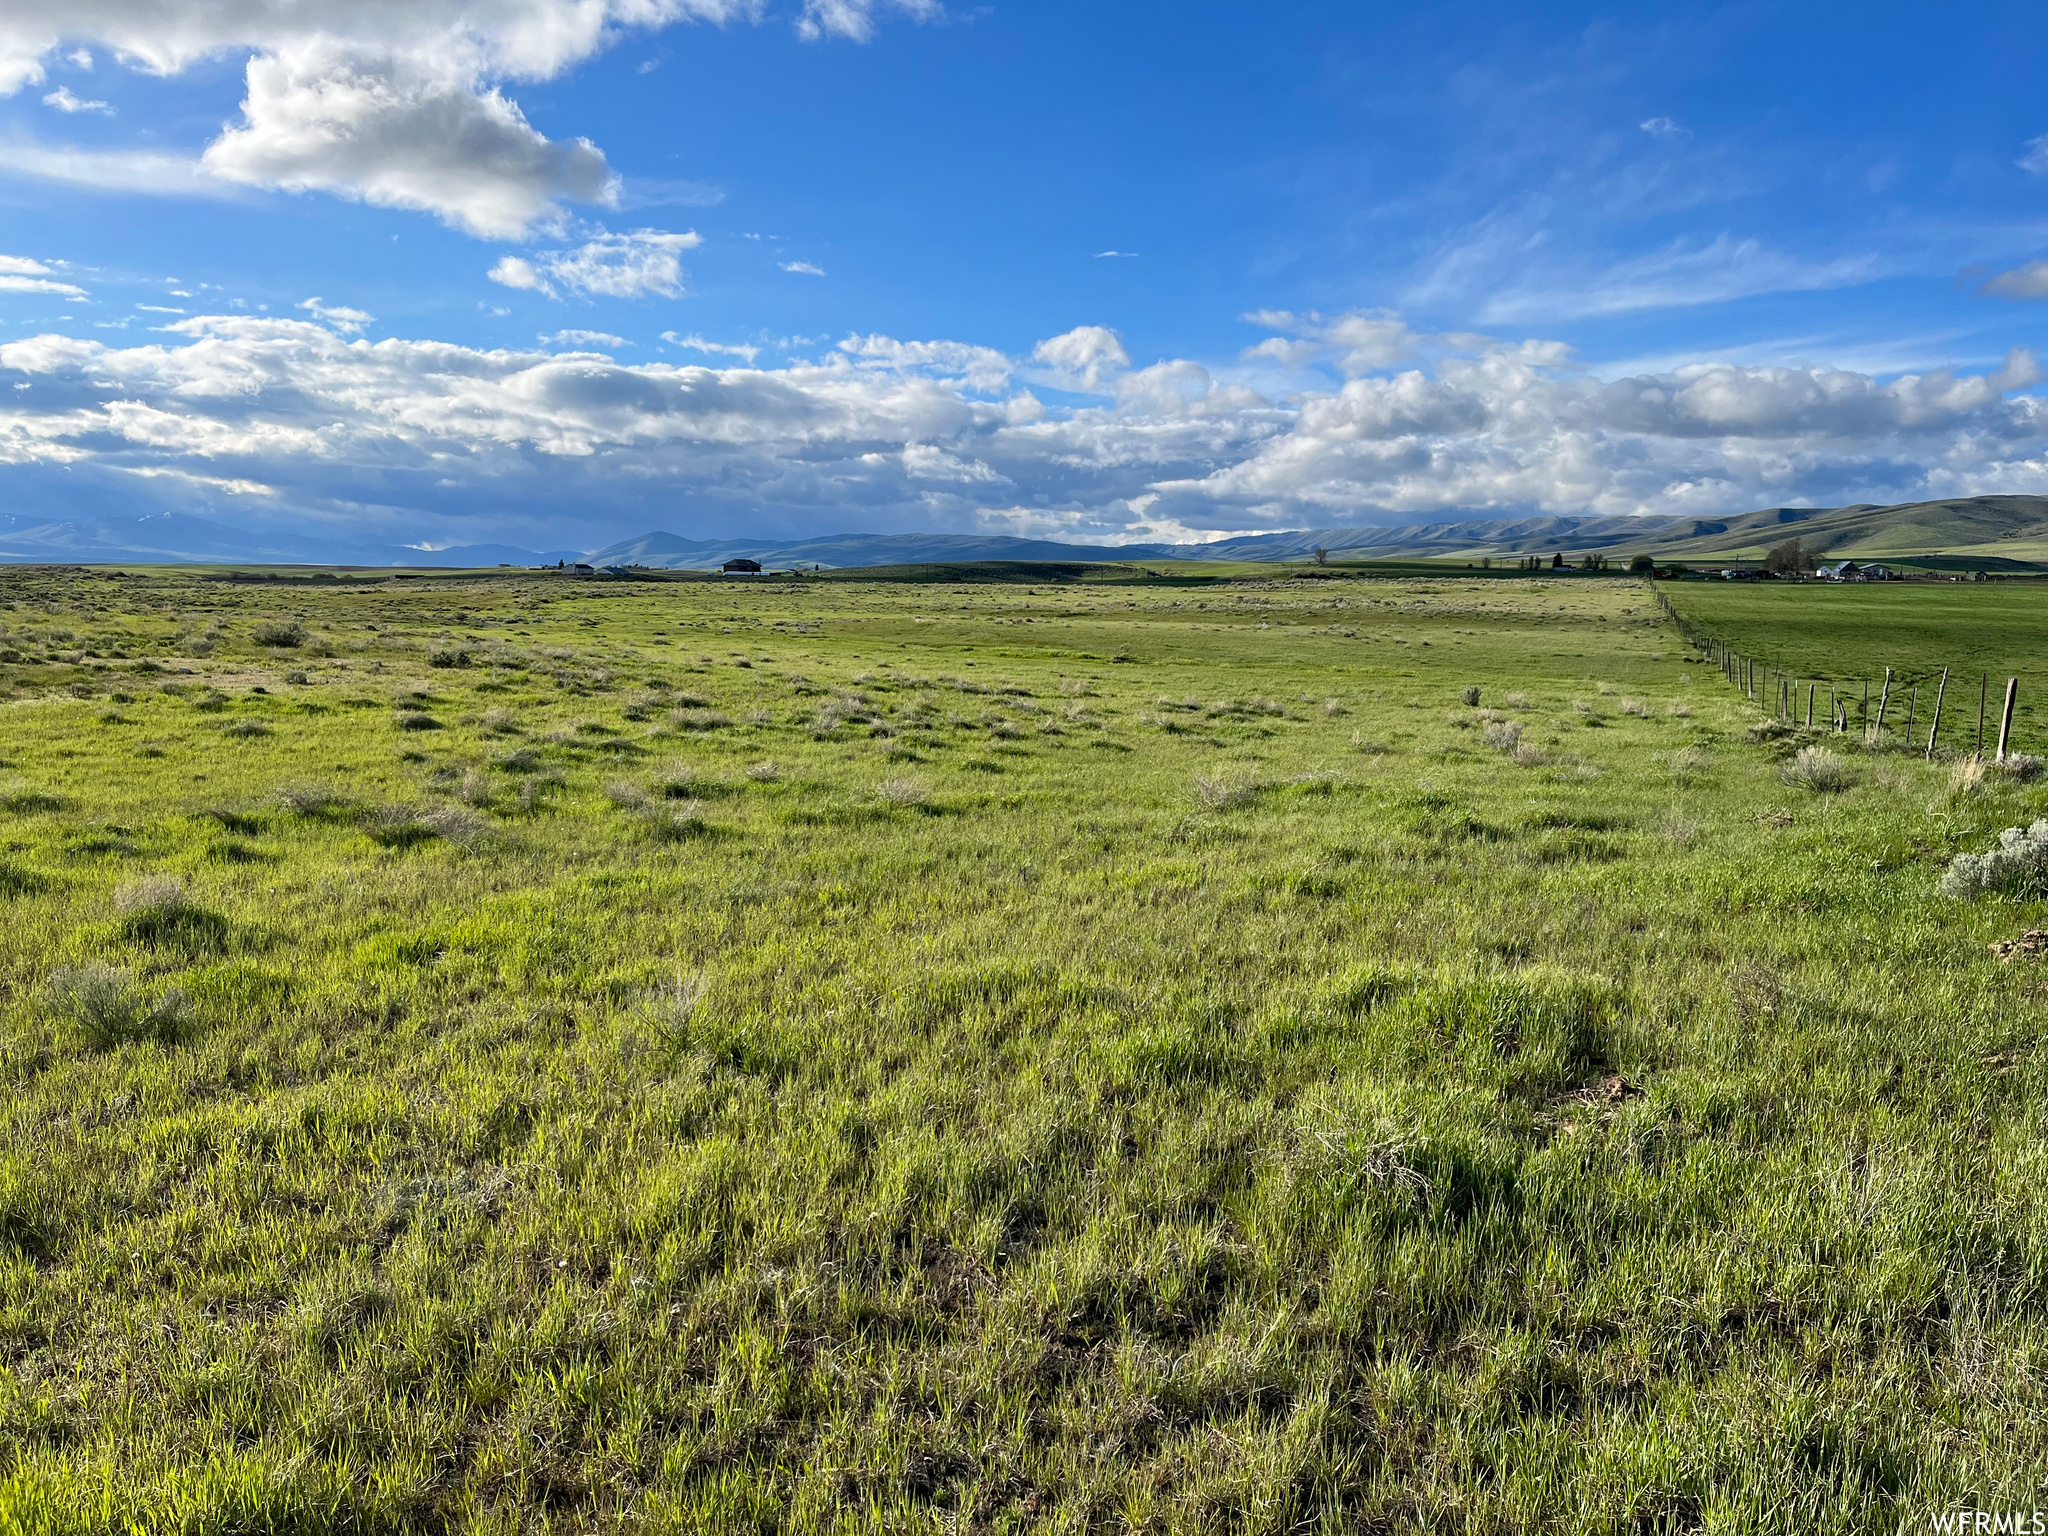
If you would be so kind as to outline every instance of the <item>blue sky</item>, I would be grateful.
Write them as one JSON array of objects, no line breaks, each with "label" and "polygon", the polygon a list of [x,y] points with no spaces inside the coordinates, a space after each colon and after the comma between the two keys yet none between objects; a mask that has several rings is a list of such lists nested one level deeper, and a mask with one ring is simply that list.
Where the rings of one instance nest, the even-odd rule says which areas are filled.
[{"label": "blue sky", "polygon": [[702,534],[934,529],[1106,540],[1539,512],[1710,512],[2048,487],[2048,406],[2037,399],[2048,264],[2048,107],[2039,106],[2047,24],[2016,4],[1928,20],[1902,6],[1468,7],[954,4],[930,0],[246,0],[234,7],[133,0],[0,4],[0,479],[11,511],[56,517],[167,510],[437,544],[487,539],[585,548],[652,527]]}]

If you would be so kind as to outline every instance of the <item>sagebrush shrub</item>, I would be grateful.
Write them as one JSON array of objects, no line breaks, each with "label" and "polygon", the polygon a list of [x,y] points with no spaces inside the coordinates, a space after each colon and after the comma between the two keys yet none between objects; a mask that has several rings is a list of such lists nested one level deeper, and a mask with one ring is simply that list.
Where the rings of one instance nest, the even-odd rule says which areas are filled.
[{"label": "sagebrush shrub", "polygon": [[1705,749],[1696,745],[1682,748],[1672,754],[1669,765],[1675,774],[1688,775],[1705,772],[1713,766],[1713,756]]},{"label": "sagebrush shrub", "polygon": [[2018,891],[2037,892],[2048,886],[2048,819],[2039,819],[2026,828],[2012,827],[2000,832],[1998,844],[1984,854],[1960,854],[1951,862],[1941,881],[1941,890],[1950,896],[1967,899],[1993,893]]},{"label": "sagebrush shrub", "polygon": [[1835,793],[1849,788],[1853,781],[1853,774],[1849,766],[1840,756],[1825,747],[1809,746],[1801,749],[1780,771],[1781,780],[1788,785],[1815,793]]},{"label": "sagebrush shrub", "polygon": [[189,1031],[191,1015],[189,996],[180,988],[169,988],[153,1003],[146,997],[128,971],[98,964],[55,972],[48,983],[48,1001],[54,1012],[74,1024],[89,1046],[100,1050],[135,1041],[174,1043]]},{"label": "sagebrush shrub", "polygon": [[2017,782],[2030,782],[2039,777],[2048,763],[2039,757],[2010,752],[2006,757],[1995,762],[1993,766],[2001,776]]},{"label": "sagebrush shrub", "polygon": [[284,648],[296,647],[304,642],[305,630],[299,623],[288,621],[264,621],[257,624],[252,631],[252,638],[260,645]]},{"label": "sagebrush shrub", "polygon": [[1482,743],[1490,749],[1505,753],[1512,753],[1520,746],[1523,728],[1519,722],[1508,720],[1499,720],[1487,724],[1482,733]]},{"label": "sagebrush shrub", "polygon": [[1461,694],[1461,702],[1467,706],[1476,706],[1480,703],[1481,693],[1480,687],[1474,685],[1464,687]]}]

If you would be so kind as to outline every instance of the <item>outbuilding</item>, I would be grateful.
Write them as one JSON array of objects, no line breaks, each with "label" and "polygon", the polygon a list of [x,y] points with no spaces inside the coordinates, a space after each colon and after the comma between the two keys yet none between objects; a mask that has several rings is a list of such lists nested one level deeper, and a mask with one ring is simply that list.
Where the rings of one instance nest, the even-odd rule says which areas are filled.
[{"label": "outbuilding", "polygon": [[744,557],[727,560],[721,568],[723,574],[760,574],[764,567],[758,562]]}]

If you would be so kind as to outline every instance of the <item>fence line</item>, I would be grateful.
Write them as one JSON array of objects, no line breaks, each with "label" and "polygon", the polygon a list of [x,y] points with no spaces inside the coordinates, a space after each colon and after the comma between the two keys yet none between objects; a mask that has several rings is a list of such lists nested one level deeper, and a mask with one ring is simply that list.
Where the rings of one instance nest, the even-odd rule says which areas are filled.
[{"label": "fence line", "polygon": [[[1887,666],[1875,720],[1871,719],[1869,679],[1863,679],[1860,707],[1847,696],[1847,687],[1832,679],[1808,679],[1736,650],[1719,636],[1689,621],[1650,579],[1650,595],[1688,643],[1752,702],[1795,727],[1800,727],[1799,687],[1806,685],[1804,729],[1813,728],[1818,685],[1824,680],[1829,688],[1829,726],[1837,735],[1849,732],[1852,708],[1865,739],[1882,739],[1886,716],[1900,687],[1907,690],[1907,723],[1903,734],[1909,749],[1915,740],[1918,686],[1936,683],[1936,698],[1922,755],[1933,758],[1943,723],[1943,707],[1952,669],[1948,667],[1904,675]],[[2003,761],[2009,753],[2019,678],[2008,677],[1998,728],[1996,760]],[[1982,672],[1974,753],[1983,757],[1987,722],[1990,672]]]}]

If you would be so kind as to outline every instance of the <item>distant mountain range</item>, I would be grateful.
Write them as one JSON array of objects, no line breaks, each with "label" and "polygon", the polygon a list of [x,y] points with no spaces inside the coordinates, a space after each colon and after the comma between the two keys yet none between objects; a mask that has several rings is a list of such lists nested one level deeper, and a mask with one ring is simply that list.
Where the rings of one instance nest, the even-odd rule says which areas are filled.
[{"label": "distant mountain range", "polygon": [[1531,554],[1650,553],[1662,559],[1756,559],[1771,545],[1793,536],[1817,552],[1873,558],[1937,555],[2048,561],[2048,496],[2011,495],[1833,508],[1774,508],[1732,517],[1542,517],[1315,530],[1246,536],[1201,544],[1080,545],[1009,537],[918,534],[846,534],[799,540],[691,539],[656,531],[585,553],[484,543],[429,551],[400,545],[256,532],[205,518],[175,513],[66,522],[0,516],[0,563],[243,564],[461,568],[552,565],[558,561],[702,570],[742,556],[779,568],[801,565],[844,567],[989,561],[1283,561],[1309,558],[1318,547],[1344,558],[1497,558]]}]

